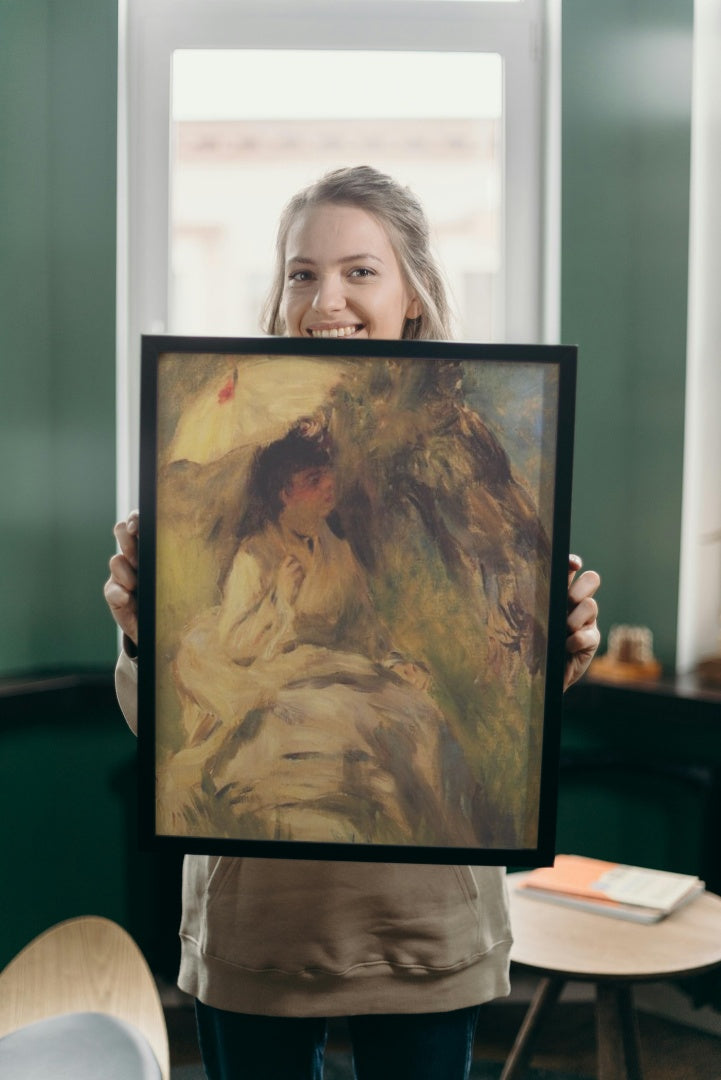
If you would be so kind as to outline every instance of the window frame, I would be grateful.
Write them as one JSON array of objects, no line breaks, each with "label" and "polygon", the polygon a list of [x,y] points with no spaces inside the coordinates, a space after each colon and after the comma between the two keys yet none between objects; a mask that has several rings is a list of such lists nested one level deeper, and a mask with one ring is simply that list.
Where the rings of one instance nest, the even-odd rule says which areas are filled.
[{"label": "window frame", "polygon": [[137,502],[138,484],[140,335],[166,332],[168,306],[170,197],[171,65],[175,49],[347,49],[500,53],[504,61],[504,293],[505,328],[500,340],[511,342],[551,342],[558,341],[560,260],[559,182],[560,172],[560,0],[363,0],[304,0],[303,5],[285,0],[119,0],[117,341],[117,424],[118,514],[123,517]]}]

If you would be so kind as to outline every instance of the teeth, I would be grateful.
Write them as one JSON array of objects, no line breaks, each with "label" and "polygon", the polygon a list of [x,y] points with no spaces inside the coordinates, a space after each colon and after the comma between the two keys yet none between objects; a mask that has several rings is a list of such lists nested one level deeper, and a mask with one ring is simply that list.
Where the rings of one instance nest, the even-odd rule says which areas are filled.
[{"label": "teeth", "polygon": [[350,336],[354,334],[358,328],[357,326],[348,326],[344,327],[316,330],[311,330],[312,336],[318,338],[334,338]]}]

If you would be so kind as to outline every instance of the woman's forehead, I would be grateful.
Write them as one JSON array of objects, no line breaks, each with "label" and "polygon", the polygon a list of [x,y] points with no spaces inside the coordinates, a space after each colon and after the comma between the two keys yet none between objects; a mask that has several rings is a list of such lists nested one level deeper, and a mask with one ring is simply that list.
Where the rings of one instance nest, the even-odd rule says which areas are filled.
[{"label": "woman's forehead", "polygon": [[378,218],[360,206],[349,204],[323,203],[307,207],[296,216],[289,229],[286,241],[286,261],[316,261],[322,258],[341,258],[359,255],[375,254],[381,257],[395,254],[388,231]]}]

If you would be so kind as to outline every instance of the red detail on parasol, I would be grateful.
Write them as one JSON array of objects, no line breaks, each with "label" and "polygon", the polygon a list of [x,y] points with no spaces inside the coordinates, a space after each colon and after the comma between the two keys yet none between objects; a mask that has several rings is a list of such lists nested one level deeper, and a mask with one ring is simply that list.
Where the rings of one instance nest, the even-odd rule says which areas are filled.
[{"label": "red detail on parasol", "polygon": [[221,404],[233,399],[235,392],[235,382],[233,376],[230,375],[218,394],[218,403]]}]

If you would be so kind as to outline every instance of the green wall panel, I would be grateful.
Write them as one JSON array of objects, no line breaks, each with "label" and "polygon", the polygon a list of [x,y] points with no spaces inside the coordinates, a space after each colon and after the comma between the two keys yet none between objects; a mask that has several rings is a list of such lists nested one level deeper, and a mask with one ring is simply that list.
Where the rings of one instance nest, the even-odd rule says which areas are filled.
[{"label": "green wall panel", "polygon": [[657,655],[670,669],[675,657],[683,447],[690,148],[692,0],[611,0],[601,5],[585,0],[570,0],[563,5],[563,57],[562,340],[579,344],[579,378],[572,543],[602,575],[602,630],[617,622],[642,623],[653,629]]},{"label": "green wall panel", "polygon": [[111,663],[116,639],[100,593],[112,544],[111,528],[114,515],[115,196],[117,45],[117,0],[0,0],[0,144],[4,148],[0,168],[0,327],[2,378],[0,405],[0,446],[5,467],[1,475],[0,559],[4,568],[0,630],[0,675],[59,666],[84,667]]},{"label": "green wall panel", "polygon": [[0,621],[0,670],[6,670],[16,659],[28,662],[42,646],[45,627],[26,613],[41,610],[51,589],[51,549],[47,524],[52,502],[51,451],[52,400],[47,372],[49,297],[48,262],[48,132],[47,15],[44,5],[1,2],[0,7],[0,113],[0,281],[0,459],[4,463],[0,473],[0,563],[4,568],[0,590],[3,617]]}]

